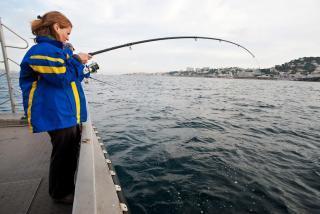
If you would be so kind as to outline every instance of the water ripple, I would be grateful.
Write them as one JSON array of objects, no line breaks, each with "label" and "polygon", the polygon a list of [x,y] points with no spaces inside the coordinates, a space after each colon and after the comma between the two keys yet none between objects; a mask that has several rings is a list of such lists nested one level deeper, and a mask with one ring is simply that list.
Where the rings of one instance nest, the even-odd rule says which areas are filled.
[{"label": "water ripple", "polygon": [[94,120],[110,153],[132,213],[289,213],[318,213],[320,209],[320,144],[319,107],[320,87],[318,83],[253,80],[233,80],[197,78],[176,78],[156,76],[101,76],[100,78],[116,83],[121,89],[114,89],[112,93],[107,90],[107,86],[92,84],[86,87],[87,94]]}]

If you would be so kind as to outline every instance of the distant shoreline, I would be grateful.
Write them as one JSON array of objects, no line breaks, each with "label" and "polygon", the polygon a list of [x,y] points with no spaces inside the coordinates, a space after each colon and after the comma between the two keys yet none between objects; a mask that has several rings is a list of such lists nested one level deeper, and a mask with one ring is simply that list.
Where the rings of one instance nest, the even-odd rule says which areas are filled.
[{"label": "distant shoreline", "polygon": [[301,78],[289,79],[291,78],[286,78],[268,77],[215,77],[211,76],[193,75],[171,75],[167,73],[165,74],[161,74],[161,76],[165,76],[182,77],[193,77],[206,78],[223,79],[245,79],[262,80],[277,80],[294,81],[298,81],[315,82],[320,82],[320,77]]}]

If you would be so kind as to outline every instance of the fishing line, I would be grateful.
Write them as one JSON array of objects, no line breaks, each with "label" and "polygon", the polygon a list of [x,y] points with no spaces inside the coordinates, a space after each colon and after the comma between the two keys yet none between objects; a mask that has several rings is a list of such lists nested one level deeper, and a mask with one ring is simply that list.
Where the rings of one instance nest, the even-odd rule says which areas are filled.
[{"label": "fishing line", "polygon": [[[113,89],[114,89],[123,90],[121,89],[114,84],[112,84],[108,82],[100,80],[101,79],[94,78],[90,76],[90,77],[88,78],[93,80],[107,85],[113,87]],[[108,90],[113,93],[114,93],[114,91],[110,89]]]},{"label": "fishing line", "polygon": [[107,82],[94,78],[90,76],[89,78],[101,83],[108,84],[106,85],[113,86],[113,87],[115,86]]}]

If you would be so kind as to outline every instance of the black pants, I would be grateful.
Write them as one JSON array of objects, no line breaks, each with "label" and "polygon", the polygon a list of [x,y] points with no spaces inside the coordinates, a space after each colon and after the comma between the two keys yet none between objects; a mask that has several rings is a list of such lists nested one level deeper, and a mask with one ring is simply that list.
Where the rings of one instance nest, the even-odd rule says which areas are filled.
[{"label": "black pants", "polygon": [[74,183],[74,178],[77,167],[80,147],[81,134],[79,125],[72,127],[48,132],[51,138],[51,142],[53,147],[51,157],[50,163],[49,178],[49,193],[51,197],[57,199],[62,198],[71,193],[74,193],[75,184]]}]

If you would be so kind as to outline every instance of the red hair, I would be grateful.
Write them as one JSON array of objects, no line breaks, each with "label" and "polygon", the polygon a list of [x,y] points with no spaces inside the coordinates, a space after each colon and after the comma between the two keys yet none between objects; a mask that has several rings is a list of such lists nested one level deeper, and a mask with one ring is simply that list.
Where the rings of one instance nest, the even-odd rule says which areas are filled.
[{"label": "red hair", "polygon": [[47,13],[42,16],[38,16],[38,19],[32,21],[31,24],[31,30],[34,35],[39,36],[48,36],[48,35],[52,36],[56,39],[58,39],[58,36],[53,27],[54,24],[58,24],[60,28],[64,28],[71,27],[72,29],[72,24],[70,20],[64,15],[61,13],[57,11],[52,11]]}]

